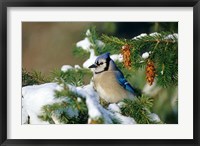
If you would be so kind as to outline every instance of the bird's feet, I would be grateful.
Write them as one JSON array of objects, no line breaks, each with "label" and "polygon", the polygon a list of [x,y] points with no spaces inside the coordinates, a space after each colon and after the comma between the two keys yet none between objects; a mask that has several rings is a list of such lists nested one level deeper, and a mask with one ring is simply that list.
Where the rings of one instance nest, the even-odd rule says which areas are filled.
[{"label": "bird's feet", "polygon": [[102,98],[101,99],[101,96],[99,100],[101,105],[105,108],[107,108],[110,103],[106,101]]}]

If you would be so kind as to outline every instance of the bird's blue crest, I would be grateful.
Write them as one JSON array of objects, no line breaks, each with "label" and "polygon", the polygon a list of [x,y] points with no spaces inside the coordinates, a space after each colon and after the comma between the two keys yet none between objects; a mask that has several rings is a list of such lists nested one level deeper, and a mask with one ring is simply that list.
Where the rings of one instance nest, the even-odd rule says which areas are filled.
[{"label": "bird's blue crest", "polygon": [[110,57],[110,53],[108,52],[107,52],[103,54],[99,56],[98,56],[95,62],[99,60],[100,59],[106,59]]}]

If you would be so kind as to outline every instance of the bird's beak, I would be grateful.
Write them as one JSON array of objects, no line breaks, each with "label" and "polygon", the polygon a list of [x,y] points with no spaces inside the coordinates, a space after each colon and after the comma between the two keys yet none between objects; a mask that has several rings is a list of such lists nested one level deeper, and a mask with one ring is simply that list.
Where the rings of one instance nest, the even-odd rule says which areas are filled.
[{"label": "bird's beak", "polygon": [[87,68],[96,68],[98,66],[94,64],[92,64],[92,65]]}]

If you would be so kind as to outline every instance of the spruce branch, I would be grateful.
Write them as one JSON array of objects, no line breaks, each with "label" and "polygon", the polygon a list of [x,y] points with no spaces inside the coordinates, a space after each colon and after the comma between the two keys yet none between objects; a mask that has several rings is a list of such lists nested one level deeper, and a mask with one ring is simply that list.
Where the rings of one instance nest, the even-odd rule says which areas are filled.
[{"label": "spruce branch", "polygon": [[[118,51],[118,53],[121,53],[121,49],[123,45],[127,45],[130,46],[131,50],[131,66],[134,70],[138,70],[140,68],[144,68],[147,64],[148,59],[152,60],[154,62],[156,69],[156,77],[158,81],[157,83],[161,86],[165,87],[172,86],[176,86],[178,81],[178,77],[177,79],[178,73],[178,40],[177,35],[173,34],[169,32],[163,32],[161,33],[154,33],[149,35],[145,34],[141,34],[141,35],[129,40],[117,38],[112,36],[102,35],[102,37],[101,37],[106,44],[107,45],[112,46],[114,50]],[[149,58],[147,59],[143,59],[141,54],[146,52],[150,53],[149,54]],[[165,66],[165,68],[162,67]]]},{"label": "spruce branch", "polygon": [[60,84],[64,82],[65,83],[70,84],[76,86],[81,86],[85,84],[85,82],[89,82],[86,80],[89,79],[92,77],[92,73],[89,69],[85,69],[81,68],[82,69],[69,69],[68,71],[64,72],[60,70],[57,70],[59,69],[53,71],[52,73],[52,77],[50,78],[54,78],[54,81],[58,82]]},{"label": "spruce branch", "polygon": [[55,124],[55,121],[58,121],[58,123],[69,124],[86,124],[88,119],[88,110],[86,104],[85,99],[79,95],[71,91],[67,88],[62,89],[64,90],[59,91],[55,91],[55,98],[60,99],[62,99],[62,102],[61,102],[50,104],[43,106],[42,113],[38,117],[44,121],[48,121],[50,123]]},{"label": "spruce branch", "polygon": [[103,33],[101,37],[104,42],[108,44],[110,43],[111,44],[117,44],[123,46],[121,45],[126,45],[127,43],[125,39],[123,40],[113,36],[110,36],[110,37],[104,34]]},{"label": "spruce branch", "polygon": [[152,119],[150,110],[153,105],[153,98],[150,98],[146,96],[142,95],[142,96],[135,99],[124,99],[124,101],[125,105],[121,107],[121,110],[123,115],[133,117],[136,121],[137,123],[142,124],[153,124],[162,123],[161,121],[157,121]]},{"label": "spruce branch", "polygon": [[22,86],[32,85],[36,85],[49,82],[50,80],[51,79],[47,76],[46,76],[40,72],[39,71],[35,71],[35,70],[31,72],[29,72],[24,68],[22,68]]}]

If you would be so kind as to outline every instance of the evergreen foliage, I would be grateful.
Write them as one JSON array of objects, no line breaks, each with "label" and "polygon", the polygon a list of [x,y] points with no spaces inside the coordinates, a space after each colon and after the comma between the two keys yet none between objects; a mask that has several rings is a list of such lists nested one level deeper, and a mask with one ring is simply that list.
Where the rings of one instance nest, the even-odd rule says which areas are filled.
[{"label": "evergreen foliage", "polygon": [[[144,68],[146,65],[149,58],[151,60],[155,63],[156,68],[156,72],[157,84],[163,87],[176,86],[177,86],[178,82],[178,40],[176,36],[177,35],[172,34],[169,32],[163,32],[161,33],[157,33],[148,35],[144,34],[138,37],[131,39],[132,40],[121,39],[112,36],[102,35],[102,38],[105,43],[108,44],[113,47],[112,49],[118,50],[118,53],[120,53],[122,46],[127,44],[131,46],[131,62],[132,67],[134,70],[138,70],[140,68]],[[143,59],[142,54],[146,52],[150,55],[148,59]]]},{"label": "evergreen foliage", "polygon": [[33,85],[35,84],[36,85],[44,83],[51,81],[50,80],[49,78],[44,76],[41,72],[37,71],[28,72],[26,69],[22,68],[22,86]]},{"label": "evergreen foliage", "polygon": [[150,118],[150,114],[151,114],[150,110],[153,105],[153,99],[143,95],[142,96],[137,98],[133,100],[134,99],[124,99],[125,107],[124,105],[121,109],[123,115],[129,116],[134,118],[138,124],[157,124],[162,123],[161,121],[157,122],[157,121],[152,120],[152,118]]},{"label": "evergreen foliage", "polygon": [[77,58],[80,58],[80,55],[82,59],[87,60],[85,59],[89,58],[89,54],[91,53],[85,51],[85,50],[82,49],[78,47],[74,47],[73,51],[73,55]]},{"label": "evergreen foliage", "polygon": [[65,72],[58,70],[60,69],[55,69],[51,74],[51,78],[55,80],[54,81],[59,83],[60,85],[61,83],[70,84],[76,86],[81,86],[87,83],[89,78],[90,80],[92,76],[92,72],[88,69],[83,69],[83,68],[81,69],[69,69],[69,70]]},{"label": "evergreen foliage", "polygon": [[41,115],[39,115],[39,119],[40,117],[43,121],[47,121],[52,124],[55,124],[55,121],[58,121],[58,123],[67,124],[86,124],[88,120],[88,110],[84,98],[71,91],[67,88],[65,86],[64,90],[60,91],[55,91],[55,96],[56,98],[60,98],[63,101],[61,102],[55,103],[50,105],[46,105],[43,107],[43,111]]}]

